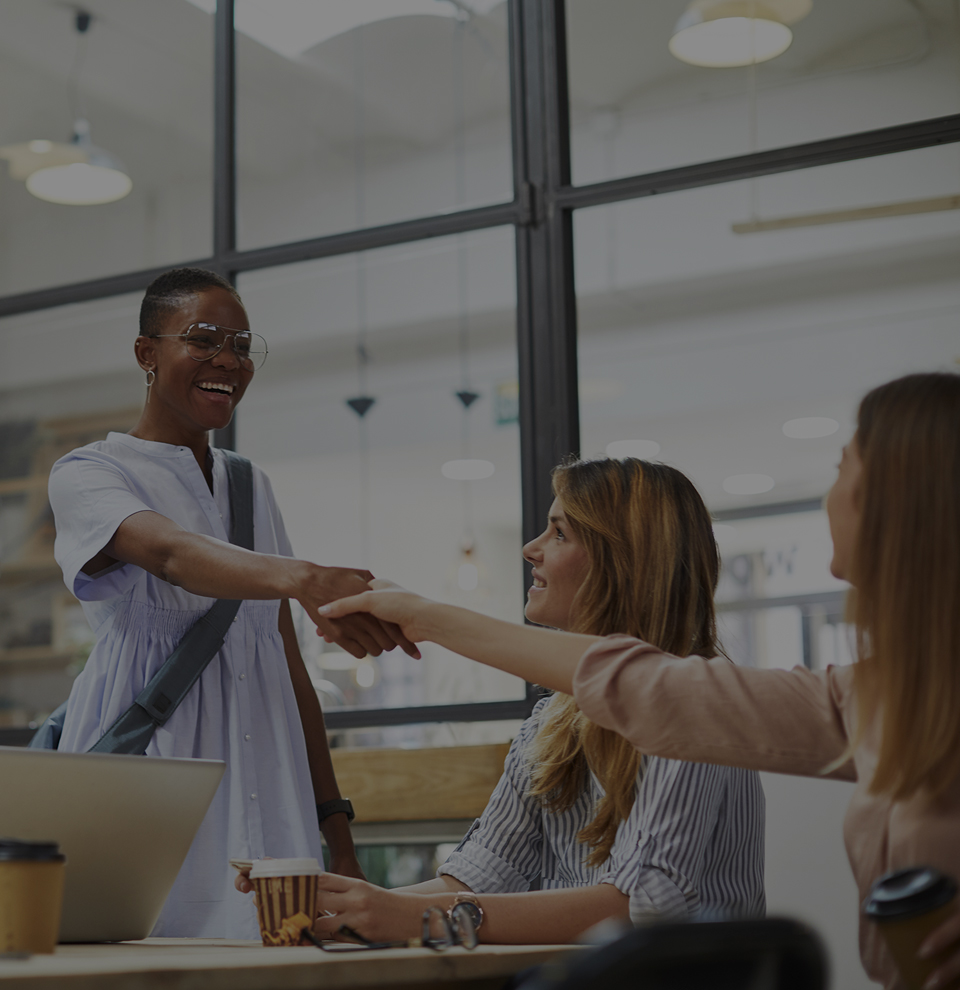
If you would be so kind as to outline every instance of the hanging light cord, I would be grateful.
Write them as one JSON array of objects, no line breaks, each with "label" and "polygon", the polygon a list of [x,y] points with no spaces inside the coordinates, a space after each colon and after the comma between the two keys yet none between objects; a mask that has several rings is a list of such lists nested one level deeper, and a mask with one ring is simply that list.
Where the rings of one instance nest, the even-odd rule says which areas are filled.
[{"label": "hanging light cord", "polygon": [[80,76],[86,58],[88,33],[92,18],[88,12],[78,9],[75,14],[75,28],[78,36],[73,61],[69,75],[70,96],[72,117],[71,127],[77,119],[85,117],[80,88]]}]

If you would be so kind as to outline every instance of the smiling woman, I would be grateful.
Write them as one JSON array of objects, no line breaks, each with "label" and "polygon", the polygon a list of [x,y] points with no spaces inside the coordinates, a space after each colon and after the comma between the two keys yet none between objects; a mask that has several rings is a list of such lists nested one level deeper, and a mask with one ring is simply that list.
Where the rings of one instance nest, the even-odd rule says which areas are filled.
[{"label": "smiling woman", "polygon": [[230,545],[231,503],[224,452],[209,448],[208,432],[228,425],[266,353],[233,286],[211,272],[188,268],[169,271],[151,283],[142,304],[135,356],[146,374],[147,398],[137,425],[127,434],[115,433],[60,458],[50,475],[50,499],[57,525],[55,554],[67,584],[79,600],[98,639],[69,697],[59,749],[87,752],[129,706],[214,599],[243,600],[220,652],[147,746],[147,755],[223,759],[229,767],[155,930],[155,934],[192,937],[256,937],[258,928],[249,904],[233,890],[228,859],[279,856],[321,856],[319,824],[331,849],[331,870],[361,876],[347,822],[349,803],[341,800],[330,761],[320,708],[297,646],[289,600],[295,597],[331,638],[359,658],[400,644],[417,653],[398,632],[374,620],[350,626],[319,621],[317,607],[348,589],[364,590],[371,575],[365,571],[322,567],[295,559],[266,475],[253,467],[254,552]]},{"label": "smiling woman", "polygon": [[[522,943],[565,942],[604,919],[694,918],[704,915],[759,915],[764,911],[763,861],[764,797],[755,772],[642,756],[624,739],[586,718],[568,693],[542,700],[524,723],[507,756],[503,774],[483,814],[430,881],[391,892],[354,879],[321,877],[318,934],[337,935],[345,926],[374,941],[415,937],[424,910],[435,904],[449,910],[466,898],[480,910],[480,941]],[[531,622],[598,636],[629,630],[678,653],[718,654],[713,601],[720,564],[707,511],[693,485],[675,468],[628,458],[569,462],[553,470],[554,499],[545,531],[522,549],[535,574],[525,613]],[[356,602],[375,609],[379,592],[332,605],[345,615]]]}]

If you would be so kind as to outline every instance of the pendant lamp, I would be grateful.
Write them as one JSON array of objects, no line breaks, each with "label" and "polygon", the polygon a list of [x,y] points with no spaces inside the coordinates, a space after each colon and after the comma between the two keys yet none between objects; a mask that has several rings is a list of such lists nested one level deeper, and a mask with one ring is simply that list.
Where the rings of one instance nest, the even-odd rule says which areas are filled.
[{"label": "pendant lamp", "polygon": [[70,76],[74,117],[73,137],[68,144],[39,139],[0,148],[0,156],[7,159],[11,178],[25,182],[29,192],[39,199],[58,204],[73,205],[96,205],[116,201],[128,195],[133,185],[123,166],[115,157],[92,143],[89,123],[79,111],[79,77],[85,51],[84,42],[93,18],[87,11],[75,10],[74,23],[78,38],[77,56]]},{"label": "pendant lamp", "polygon": [[73,161],[52,163],[31,172],[26,178],[26,188],[37,198],[53,203],[69,205],[95,205],[116,201],[128,195],[132,188],[132,181],[119,161],[107,152],[92,144],[89,123],[80,117],[74,124],[74,136],[68,148],[75,151],[79,157]]},{"label": "pendant lamp", "polygon": [[691,65],[713,68],[737,67],[768,61],[785,52],[792,42],[791,26],[808,15],[812,8],[812,0],[692,0],[683,16],[678,21],[668,47],[676,58]]}]

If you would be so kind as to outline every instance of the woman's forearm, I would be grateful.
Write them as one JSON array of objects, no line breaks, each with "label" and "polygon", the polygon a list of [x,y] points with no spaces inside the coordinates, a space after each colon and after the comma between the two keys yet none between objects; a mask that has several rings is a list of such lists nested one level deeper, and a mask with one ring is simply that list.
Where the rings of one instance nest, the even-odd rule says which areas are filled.
[{"label": "woman's forearm", "polygon": [[[476,894],[476,900],[485,914],[478,934],[481,941],[496,944],[553,944],[570,942],[587,929],[607,918],[629,918],[629,897],[611,884],[602,883],[591,887],[503,894]],[[319,917],[313,929],[320,935],[332,936],[345,926],[374,941],[414,938],[421,934],[423,913],[433,905],[446,912],[455,905],[456,892],[436,890],[437,881],[429,881],[431,892],[424,893],[425,884],[400,890],[388,890],[326,873],[320,880]]]},{"label": "woman's forearm", "polygon": [[194,594],[213,598],[250,600],[297,599],[325,636],[359,658],[368,653],[375,655],[399,645],[414,657],[419,652],[396,630],[389,629],[371,616],[354,616],[332,624],[323,619],[317,611],[322,604],[336,598],[359,593],[368,588],[369,572],[347,568],[327,567],[278,555],[255,553],[207,536],[188,532],[171,520],[156,512],[144,511],[133,514],[122,523],[103,552],[89,562],[87,573],[93,573],[117,560],[136,565],[159,578]]},{"label": "woman's forearm", "polygon": [[497,944],[561,944],[573,941],[587,929],[608,918],[629,919],[629,897],[607,882],[593,886],[575,889],[537,891],[520,894],[479,895],[477,899],[484,911],[484,920],[480,933],[481,941]]},{"label": "woman's forearm", "polygon": [[371,583],[374,590],[337,601],[319,609],[319,615],[337,619],[358,612],[374,615],[382,621],[397,624],[412,641],[432,641],[466,657],[552,689],[570,693],[574,672],[581,657],[600,637],[561,632],[501,621],[463,608],[437,603],[408,592],[388,582],[376,580]]},{"label": "woman's forearm", "polygon": [[423,618],[425,638],[471,659],[508,672],[545,687],[567,693],[571,693],[574,670],[583,654],[599,637],[568,633],[512,623],[496,619],[457,607],[432,603]]},{"label": "woman's forearm", "polygon": [[[316,805],[341,798],[330,753],[321,706],[300,652],[292,617],[289,601],[283,600],[280,607],[278,624],[302,726]],[[329,869],[333,872],[360,878],[365,877],[358,860],[346,812],[338,812],[325,818],[319,826],[330,852]]]},{"label": "woman's forearm", "polygon": [[137,565],[157,577],[194,594],[206,597],[258,600],[297,597],[297,566],[304,563],[279,556],[255,553],[211,537],[186,531],[171,520],[155,512],[140,512],[126,518],[105,550],[114,559]]}]

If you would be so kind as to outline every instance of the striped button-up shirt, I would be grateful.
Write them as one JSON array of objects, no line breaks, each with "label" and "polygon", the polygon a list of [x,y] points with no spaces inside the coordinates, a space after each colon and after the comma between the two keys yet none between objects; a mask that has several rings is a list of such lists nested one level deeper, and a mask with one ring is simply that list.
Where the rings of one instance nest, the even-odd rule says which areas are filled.
[{"label": "striped button-up shirt", "polygon": [[576,803],[565,813],[550,812],[530,793],[532,749],[540,718],[549,699],[543,700],[522,727],[508,754],[503,774],[485,810],[437,873],[451,875],[478,893],[526,892],[538,881],[541,889],[573,888],[609,882],[630,898],[630,917],[636,924],[654,917],[670,918],[758,916],[764,914],[764,845],[765,801],[758,775],[752,771],[643,756],[637,783],[637,796],[628,818],[621,823],[609,858],[600,867],[587,864],[591,849],[577,840],[578,832],[591,822],[604,791],[592,773]]}]

